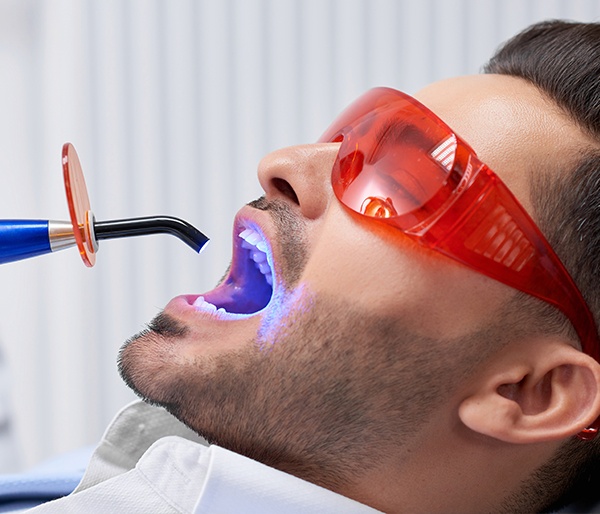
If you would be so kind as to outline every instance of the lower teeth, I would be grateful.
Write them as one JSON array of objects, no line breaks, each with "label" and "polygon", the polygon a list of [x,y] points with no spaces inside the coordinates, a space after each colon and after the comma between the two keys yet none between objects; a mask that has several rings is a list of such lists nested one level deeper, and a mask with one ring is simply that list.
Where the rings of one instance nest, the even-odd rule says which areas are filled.
[{"label": "lower teeth", "polygon": [[217,307],[215,305],[208,302],[204,300],[205,299],[201,296],[194,301],[193,305],[199,310],[216,312],[217,311]]}]

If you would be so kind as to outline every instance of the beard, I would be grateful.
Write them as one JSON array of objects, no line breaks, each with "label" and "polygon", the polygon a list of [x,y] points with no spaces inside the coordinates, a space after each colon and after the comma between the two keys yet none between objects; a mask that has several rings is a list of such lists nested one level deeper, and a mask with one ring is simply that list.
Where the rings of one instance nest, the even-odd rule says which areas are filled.
[{"label": "beard", "polygon": [[410,332],[388,317],[366,314],[342,299],[313,294],[301,288],[283,298],[279,310],[287,314],[282,318],[266,320],[256,336],[240,349],[209,358],[200,356],[183,364],[174,357],[177,340],[187,333],[187,327],[165,314],[160,314],[146,331],[130,340],[120,353],[120,372],[129,386],[148,402],[162,406],[210,442],[327,488],[338,491],[355,482],[366,471],[388,459],[392,448],[395,456],[418,433],[421,426],[450,395],[455,384],[472,372],[479,360],[474,341],[481,343],[481,333],[461,342],[433,340]]}]

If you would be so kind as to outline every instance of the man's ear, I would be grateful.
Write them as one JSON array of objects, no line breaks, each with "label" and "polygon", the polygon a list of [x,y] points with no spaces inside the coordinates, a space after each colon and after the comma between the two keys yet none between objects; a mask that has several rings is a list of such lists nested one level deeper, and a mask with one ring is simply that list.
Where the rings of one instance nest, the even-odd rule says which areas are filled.
[{"label": "man's ear", "polygon": [[476,385],[476,391],[461,402],[459,409],[459,418],[471,430],[506,442],[517,443],[531,443],[560,439],[576,434],[594,422],[600,415],[600,364],[592,358],[562,341],[548,340],[523,341],[517,350],[504,352]]}]

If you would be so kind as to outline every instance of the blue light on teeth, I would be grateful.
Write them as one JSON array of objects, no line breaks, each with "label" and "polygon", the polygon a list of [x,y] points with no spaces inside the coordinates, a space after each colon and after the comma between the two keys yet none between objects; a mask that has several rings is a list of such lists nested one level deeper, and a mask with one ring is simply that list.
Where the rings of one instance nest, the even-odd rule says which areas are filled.
[{"label": "blue light on teeth", "polygon": [[254,262],[259,271],[264,275],[265,279],[271,287],[273,284],[273,261],[267,244],[263,235],[257,229],[248,227],[243,230],[238,236],[243,239],[242,247],[251,251],[250,257]]}]

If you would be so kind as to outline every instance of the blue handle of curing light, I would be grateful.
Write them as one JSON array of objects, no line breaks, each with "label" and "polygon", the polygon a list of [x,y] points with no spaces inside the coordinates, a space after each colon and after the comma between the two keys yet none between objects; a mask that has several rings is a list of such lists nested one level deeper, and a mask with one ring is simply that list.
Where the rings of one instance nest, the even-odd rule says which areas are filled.
[{"label": "blue handle of curing light", "polygon": [[49,237],[48,220],[0,220],[0,264],[15,261],[48,253],[52,251]]}]

